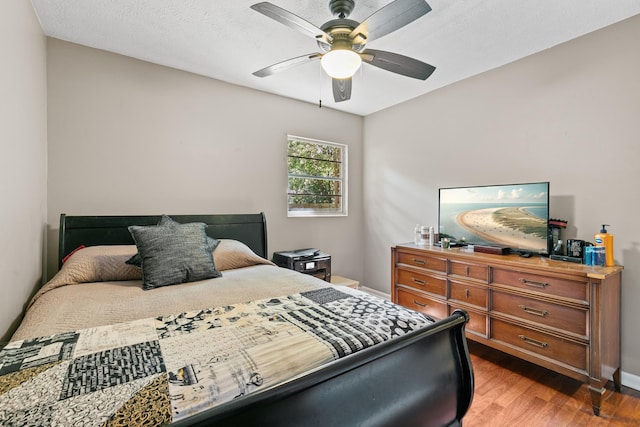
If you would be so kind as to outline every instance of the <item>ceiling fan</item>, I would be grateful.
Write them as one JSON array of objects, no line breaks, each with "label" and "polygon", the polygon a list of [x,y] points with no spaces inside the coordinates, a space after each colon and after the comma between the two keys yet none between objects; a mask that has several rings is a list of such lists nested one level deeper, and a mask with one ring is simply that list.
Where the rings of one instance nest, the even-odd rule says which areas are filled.
[{"label": "ceiling fan", "polygon": [[269,2],[263,2],[252,5],[252,9],[287,26],[314,38],[322,52],[312,53],[282,61],[252,73],[258,77],[266,77],[294,66],[320,59],[323,68],[332,78],[333,99],[337,102],[349,100],[351,96],[352,77],[363,62],[397,74],[423,80],[427,79],[434,71],[435,67],[413,58],[386,51],[364,48],[368,42],[386,35],[403,27],[431,11],[431,7],[423,0],[395,0],[375,12],[361,23],[347,18],[355,7],[355,0],[330,0],[329,7],[335,18],[325,23],[319,28],[300,17]]}]

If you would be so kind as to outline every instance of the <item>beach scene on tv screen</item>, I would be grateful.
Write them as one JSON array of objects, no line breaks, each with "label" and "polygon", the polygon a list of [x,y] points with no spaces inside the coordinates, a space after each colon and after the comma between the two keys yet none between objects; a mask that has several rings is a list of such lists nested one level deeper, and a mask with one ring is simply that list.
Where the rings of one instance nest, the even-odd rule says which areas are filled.
[{"label": "beach scene on tv screen", "polygon": [[547,252],[548,192],[548,183],[532,183],[524,184],[440,189],[440,200],[439,225],[440,237],[446,237],[472,244],[489,244],[504,246],[514,249],[539,252]]}]

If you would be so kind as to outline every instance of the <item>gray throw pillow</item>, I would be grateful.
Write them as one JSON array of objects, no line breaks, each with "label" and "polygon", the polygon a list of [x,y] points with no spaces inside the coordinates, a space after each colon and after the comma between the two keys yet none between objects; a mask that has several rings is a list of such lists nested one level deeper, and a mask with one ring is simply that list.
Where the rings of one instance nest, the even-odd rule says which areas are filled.
[{"label": "gray throw pillow", "polygon": [[[142,260],[139,253],[137,253],[124,262],[127,264],[132,265],[139,267],[143,266],[142,265]],[[158,225],[168,225],[166,226],[175,225],[180,225],[180,224],[167,215],[162,215],[161,219],[158,223]],[[220,241],[211,237],[207,236],[207,246],[212,253],[216,249],[220,242]]]},{"label": "gray throw pillow", "polygon": [[195,223],[183,224],[173,223],[173,224],[153,226],[132,226],[128,228],[136,244],[141,261],[143,284],[143,289],[147,290],[159,287],[213,278],[221,276],[220,272],[215,268],[211,251],[208,245],[205,231],[206,225],[202,223]]}]

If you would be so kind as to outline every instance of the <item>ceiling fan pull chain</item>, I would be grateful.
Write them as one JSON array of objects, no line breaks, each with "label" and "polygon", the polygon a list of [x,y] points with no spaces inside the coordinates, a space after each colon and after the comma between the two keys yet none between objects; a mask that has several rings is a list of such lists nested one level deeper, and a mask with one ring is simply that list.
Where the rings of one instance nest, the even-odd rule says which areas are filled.
[{"label": "ceiling fan pull chain", "polygon": [[322,66],[318,67],[319,71],[319,108],[322,108],[322,79],[323,77]]}]

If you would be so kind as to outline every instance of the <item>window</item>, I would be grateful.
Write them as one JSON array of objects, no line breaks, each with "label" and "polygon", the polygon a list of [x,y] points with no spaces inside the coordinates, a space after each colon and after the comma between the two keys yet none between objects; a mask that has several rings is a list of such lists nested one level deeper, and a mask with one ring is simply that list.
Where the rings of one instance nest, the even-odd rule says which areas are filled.
[{"label": "window", "polygon": [[288,135],[288,216],[347,216],[346,182],[347,170],[347,145],[296,137]]}]

